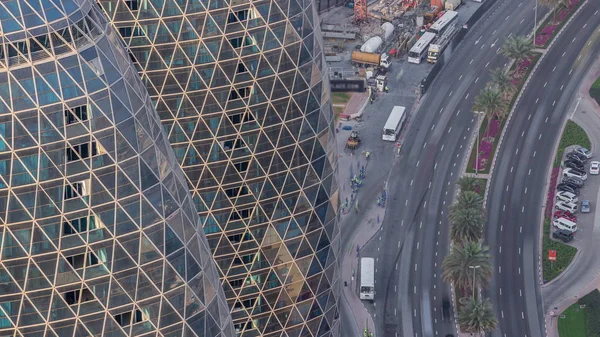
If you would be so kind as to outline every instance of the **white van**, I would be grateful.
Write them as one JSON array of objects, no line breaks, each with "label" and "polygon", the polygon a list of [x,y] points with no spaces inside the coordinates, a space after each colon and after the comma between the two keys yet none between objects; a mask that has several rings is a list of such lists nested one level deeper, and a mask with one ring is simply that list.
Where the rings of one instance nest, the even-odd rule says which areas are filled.
[{"label": "white van", "polygon": [[559,210],[568,211],[574,214],[575,213],[578,211],[578,205],[574,203],[570,203],[562,201],[557,201],[555,205],[555,209]]},{"label": "white van", "polygon": [[577,231],[577,227],[576,223],[564,218],[558,218],[553,221],[553,225],[558,228],[560,229],[567,230],[573,233]]}]

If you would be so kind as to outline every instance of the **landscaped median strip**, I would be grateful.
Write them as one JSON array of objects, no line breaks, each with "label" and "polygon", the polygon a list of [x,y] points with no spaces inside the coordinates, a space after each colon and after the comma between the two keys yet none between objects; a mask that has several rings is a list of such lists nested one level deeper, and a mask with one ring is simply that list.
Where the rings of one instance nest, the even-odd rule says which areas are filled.
[{"label": "landscaped median strip", "polygon": [[[478,156],[479,162],[478,172],[484,174],[490,173],[491,161],[494,157],[502,131],[506,124],[506,118],[500,120],[493,118],[489,126],[486,120],[483,121],[478,131],[480,135],[480,143],[478,148],[474,145],[469,158],[469,163],[466,170],[467,174],[476,172],[476,159]],[[513,64],[508,72],[512,77],[512,83],[516,89],[510,97],[509,103],[505,109],[510,112],[514,106],[519,95],[525,83],[541,56],[540,53],[534,52],[531,56],[521,62],[517,66]],[[479,156],[476,155],[479,150]]]},{"label": "landscaped median strip", "polygon": [[581,0],[571,0],[568,6],[561,5],[554,9],[543,23],[539,27],[536,33],[535,42],[536,47],[546,48],[570,17],[582,5],[583,1]]}]

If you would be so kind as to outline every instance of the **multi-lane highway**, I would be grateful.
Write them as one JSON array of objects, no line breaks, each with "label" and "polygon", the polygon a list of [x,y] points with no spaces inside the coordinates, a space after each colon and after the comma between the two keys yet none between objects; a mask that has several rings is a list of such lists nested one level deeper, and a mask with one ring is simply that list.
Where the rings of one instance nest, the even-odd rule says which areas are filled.
[{"label": "multi-lane highway", "polygon": [[548,170],[553,161],[554,145],[560,134],[561,128],[571,108],[572,98],[584,74],[595,57],[600,54],[600,1],[588,1],[579,13],[565,29],[540,64],[523,94],[505,135],[498,157],[487,202],[489,218],[487,243],[495,249],[494,255],[495,275],[489,292],[499,316],[500,325],[495,335],[503,337],[507,336],[540,337],[545,336],[542,305],[539,289],[539,228]]},{"label": "multi-lane highway", "polygon": [[[441,279],[441,263],[448,250],[448,237],[447,208],[451,204],[455,188],[454,184],[460,173],[468,144],[476,118],[471,111],[474,98],[489,80],[489,69],[504,66],[508,59],[497,53],[507,36],[529,34],[533,28],[534,6],[533,1],[505,0],[497,3],[471,30],[463,42],[422,100],[410,128],[404,138],[403,151],[389,181],[391,206],[387,211],[381,236],[371,243],[381,249],[377,264],[378,272],[376,276],[376,321],[385,336],[443,336],[455,330],[452,321],[442,321],[442,302],[444,298],[450,298],[448,285]],[[546,12],[540,8],[538,18]]]}]

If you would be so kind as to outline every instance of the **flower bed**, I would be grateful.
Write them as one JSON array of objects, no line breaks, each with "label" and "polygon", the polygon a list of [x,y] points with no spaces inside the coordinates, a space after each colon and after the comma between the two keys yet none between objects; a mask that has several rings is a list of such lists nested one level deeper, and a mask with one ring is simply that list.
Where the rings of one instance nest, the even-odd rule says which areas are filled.
[{"label": "flower bed", "polygon": [[545,217],[551,219],[553,215],[554,209],[553,207],[556,190],[557,183],[558,179],[558,175],[560,171],[560,167],[554,167],[551,172],[547,198],[545,212]]},{"label": "flower bed", "polygon": [[535,46],[540,47],[547,47],[553,38],[558,32],[563,25],[567,22],[569,18],[583,2],[582,0],[571,0],[571,1],[568,7],[560,6],[553,11],[545,22],[541,24],[536,33]]},{"label": "flower bed", "polygon": [[[493,119],[488,132],[487,124],[487,120],[483,121],[479,131],[480,133],[479,156],[479,166],[477,171],[483,174],[489,173],[490,166],[496,151],[500,135],[507,119],[503,119],[502,121],[494,120]],[[509,100],[508,111],[510,111],[515,103],[517,97],[530,73],[540,57],[541,53],[534,53],[531,57],[517,64],[513,64],[511,71],[515,70],[516,76],[513,77],[513,83],[515,90]],[[476,154],[477,150],[475,145],[471,152],[468,166],[466,171],[470,173],[475,172],[476,164]]]}]

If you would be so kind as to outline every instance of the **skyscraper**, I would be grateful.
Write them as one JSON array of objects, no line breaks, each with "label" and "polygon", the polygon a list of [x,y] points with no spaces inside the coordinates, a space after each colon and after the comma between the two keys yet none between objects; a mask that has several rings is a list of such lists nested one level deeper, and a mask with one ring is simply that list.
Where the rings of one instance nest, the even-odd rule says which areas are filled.
[{"label": "skyscraper", "polygon": [[339,230],[337,226],[338,189],[334,171],[336,167],[333,121],[327,80],[323,80],[324,62],[317,14],[313,0],[99,0],[100,4],[121,35],[155,105],[179,163],[183,169],[212,251],[218,266],[236,329],[241,336],[328,336],[337,334],[337,319]]},{"label": "skyscraper", "polygon": [[0,336],[233,336],[233,328],[215,265],[185,181],[150,99],[117,34],[109,24],[100,8],[90,0],[5,0],[0,2],[0,299]]}]

